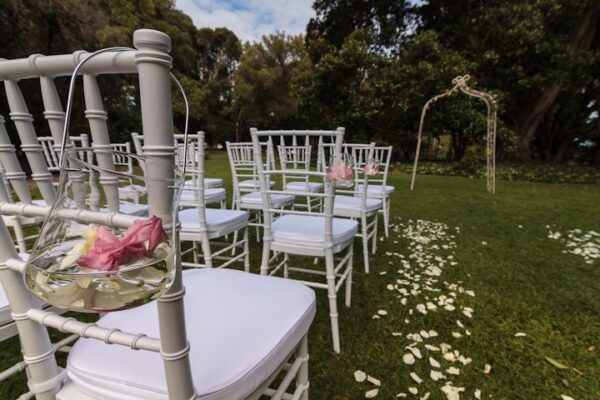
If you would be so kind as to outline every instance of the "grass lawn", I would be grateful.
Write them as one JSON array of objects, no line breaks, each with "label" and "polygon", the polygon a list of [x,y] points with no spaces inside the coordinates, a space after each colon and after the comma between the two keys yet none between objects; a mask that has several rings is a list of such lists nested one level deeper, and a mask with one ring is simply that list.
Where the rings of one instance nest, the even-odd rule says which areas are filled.
[{"label": "grass lawn", "polygon": [[[415,192],[409,192],[409,175],[396,172],[389,181],[397,188],[391,204],[395,228],[387,240],[378,241],[378,254],[372,258],[371,273],[367,275],[362,270],[360,243],[356,244],[352,307],[347,310],[339,300],[342,353],[337,355],[332,351],[326,293],[318,290],[318,312],[309,337],[311,399],[363,399],[366,392],[377,387],[368,382],[356,383],[353,374],[357,368],[382,381],[376,399],[395,399],[398,393],[406,393],[409,399],[419,399],[430,393],[429,399],[447,399],[441,388],[448,380],[456,387],[465,387],[460,399],[473,399],[476,388],[480,390],[482,399],[561,399],[562,394],[578,399],[600,400],[600,260],[587,265],[583,257],[565,252],[565,242],[549,238],[547,225],[563,234],[572,229],[600,232],[600,186],[498,181],[496,196],[486,194],[484,180],[453,177],[418,176]],[[404,233],[417,226],[417,220],[443,223],[442,230],[453,236],[426,244],[419,250],[424,259],[428,255],[446,260],[439,276],[430,277],[418,260],[408,258],[416,245]],[[439,335],[417,343],[422,356],[412,365],[405,364],[403,357],[415,339],[407,334],[433,330]],[[207,164],[207,175],[225,177],[230,188],[229,170],[224,153],[212,154]],[[20,358],[18,340],[14,338],[0,344],[0,368],[5,368]],[[0,384],[0,399],[13,399],[25,390],[24,373]],[[425,349],[425,344],[439,348],[443,342],[473,361],[466,364],[445,360],[439,351]],[[422,314],[416,305],[436,301],[441,294],[451,298],[455,294],[454,310],[439,308]],[[393,286],[398,279],[421,285],[414,295],[403,296]],[[430,356],[442,365],[437,369],[447,377],[436,382],[430,379]],[[258,272],[260,247],[254,243],[252,259],[253,272]],[[569,367],[561,369],[547,361],[547,356]],[[419,385],[409,375],[415,371],[422,380]],[[458,368],[459,376],[447,373],[449,367]],[[465,307],[473,309],[472,318],[464,315]],[[385,310],[388,314],[373,319],[378,310]],[[418,388],[418,395],[409,394],[409,387]],[[486,363],[492,367],[488,374],[482,372]],[[527,336],[514,337],[518,331]]]}]

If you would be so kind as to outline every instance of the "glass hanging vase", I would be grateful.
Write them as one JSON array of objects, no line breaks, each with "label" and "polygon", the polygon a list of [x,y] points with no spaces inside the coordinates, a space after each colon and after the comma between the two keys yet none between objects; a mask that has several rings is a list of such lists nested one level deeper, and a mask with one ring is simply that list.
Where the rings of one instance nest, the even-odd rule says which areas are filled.
[{"label": "glass hanging vase", "polygon": [[[164,161],[164,169],[152,167],[153,171],[176,171],[171,178],[153,178],[114,168],[102,168],[94,163],[94,159],[123,157],[134,159],[134,164],[143,165],[148,162],[143,156],[106,149],[90,148],[71,148],[66,151],[56,200],[42,227],[25,268],[24,281],[29,290],[42,300],[54,306],[82,312],[105,312],[133,308],[156,299],[170,287],[175,275],[175,259],[178,253],[177,233],[174,224],[183,179],[171,160],[156,157],[149,161],[156,165]],[[167,213],[162,215],[153,214],[148,205],[146,187],[161,188],[161,197]],[[128,197],[128,191],[138,191],[139,204],[123,200]],[[86,214],[84,210],[95,212]]]},{"label": "glass hanging vase", "polygon": [[351,187],[354,182],[354,164],[353,157],[348,153],[342,153],[339,160],[332,160],[331,164],[327,170],[326,179],[334,183],[336,187]]}]

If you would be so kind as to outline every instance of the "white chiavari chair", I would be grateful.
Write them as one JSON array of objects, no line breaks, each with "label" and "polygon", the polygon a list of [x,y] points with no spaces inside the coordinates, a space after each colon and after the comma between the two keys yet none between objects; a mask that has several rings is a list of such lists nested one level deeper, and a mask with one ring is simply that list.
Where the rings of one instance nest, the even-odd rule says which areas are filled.
[{"label": "white chiavari chair", "polygon": [[[196,154],[197,159],[195,165],[197,169],[197,174],[194,182],[196,186],[185,185],[183,192],[192,190],[196,192],[197,203],[195,208],[189,208],[181,210],[178,215],[183,227],[180,236],[182,241],[192,242],[192,247],[183,252],[184,255],[191,253],[194,259],[192,263],[186,261],[181,264],[187,267],[205,267],[210,268],[217,267],[222,268],[242,261],[245,270],[249,273],[249,246],[248,233],[249,213],[241,210],[213,209],[206,207],[203,184],[204,180],[204,132],[199,132],[198,137],[198,142]],[[233,241],[229,242],[229,236],[233,236]],[[215,261],[222,262],[217,266]]]},{"label": "white chiavari chair", "polygon": [[[155,302],[121,311],[108,312],[95,323],[80,322],[73,316],[68,318],[39,309],[39,303],[25,287],[23,275],[33,267],[20,261],[4,224],[0,219],[0,280],[8,298],[20,337],[24,362],[14,370],[27,369],[30,392],[23,396],[43,400],[135,399],[186,400],[199,398],[208,400],[239,399],[255,400],[263,396],[275,399],[309,400],[307,334],[316,310],[314,292],[299,283],[230,270],[202,270],[180,271],[180,256],[174,257],[175,276],[170,288]],[[96,75],[134,72],[139,75],[142,121],[145,134],[144,160],[149,205],[153,215],[160,215],[168,226],[176,227],[177,206],[174,201],[175,151],[169,132],[173,131],[170,101],[170,39],[164,34],[151,30],[138,30],[133,34],[137,50],[119,49],[119,53],[103,52],[47,57],[37,55],[28,59],[0,61],[0,78],[5,84],[11,112],[33,173],[32,177],[48,205],[59,199],[53,207],[33,205],[25,177],[18,171],[16,155],[7,153],[8,146],[0,145],[0,159],[7,170],[7,176],[22,204],[0,203],[1,215],[54,216],[57,221],[72,220],[80,224],[94,223],[117,228],[127,228],[141,218],[119,212],[118,190],[114,183],[115,169],[110,156],[108,132]],[[69,74],[85,59],[86,63],[82,68],[86,105],[100,177],[99,187],[106,195],[111,211],[81,209],[88,203],[63,203],[61,194],[55,192],[39,143],[35,141],[32,119],[17,83],[18,79],[42,79],[42,94],[47,114],[65,119],[52,79]],[[82,337],[72,348],[64,371],[58,367],[46,327]],[[77,156],[73,152],[67,168],[61,172],[80,180],[61,179],[73,184],[72,188],[83,188],[82,171],[92,174],[92,163],[87,164],[88,170],[77,168]],[[78,198],[81,191],[73,190],[73,195]]]},{"label": "white chiavari chair", "polygon": [[369,274],[369,241],[371,244],[371,250],[374,255],[376,251],[378,223],[378,212],[382,209],[383,205],[382,200],[368,197],[364,190],[358,191],[358,187],[370,187],[369,180],[370,176],[367,172],[367,165],[372,165],[375,145],[373,144],[345,144],[344,149],[344,154],[351,163],[354,172],[353,183],[350,187],[344,187],[344,185],[337,185],[333,211],[334,216],[356,219],[359,223],[360,229],[356,236],[361,238],[363,254],[363,261],[365,272]]},{"label": "white chiavari chair", "polygon": [[[295,130],[290,132],[293,138],[291,142],[287,144],[280,136],[280,143],[277,147],[282,170],[292,169],[296,171],[304,170],[308,172],[312,167],[312,146],[310,142],[310,136],[305,135],[308,131]],[[291,175],[283,174],[282,177],[284,189],[296,193],[297,198],[303,199],[305,203],[296,202],[293,208],[300,209],[305,209],[310,211],[321,208],[321,198],[312,196],[310,194],[324,191],[322,182],[311,181],[309,174],[303,175]]]},{"label": "white chiavari chair", "polygon": [[[379,212],[383,215],[384,229],[385,237],[389,236],[390,207],[391,203],[391,194],[395,191],[395,187],[387,184],[388,177],[391,161],[393,146],[375,146],[373,155],[375,162],[379,163],[380,167],[380,174],[369,177],[369,181],[367,193],[368,197],[382,200],[383,204],[382,208]],[[363,189],[363,185],[359,184],[356,191],[361,192]]]},{"label": "white chiavari chair", "polygon": [[[340,352],[340,342],[338,321],[337,292],[346,283],[345,302],[348,308],[351,302],[351,295],[353,243],[357,230],[357,222],[349,219],[334,218],[333,213],[334,183],[327,180],[327,173],[297,164],[298,169],[294,169],[294,163],[282,163],[287,169],[264,169],[265,156],[261,142],[278,138],[281,146],[293,146],[298,140],[296,131],[259,131],[253,128],[251,132],[254,150],[255,163],[261,188],[264,222],[263,250],[261,268],[261,275],[273,275],[282,271],[285,278],[290,278],[290,273],[301,273],[305,276],[318,276],[319,280],[300,280],[306,285],[327,290],[328,295],[333,347],[335,352]],[[322,183],[324,190],[320,192],[311,192],[304,195],[319,198],[324,202],[322,207],[304,210],[276,208],[271,200],[273,195],[298,195],[295,188],[285,187],[281,190],[269,189],[269,179],[276,179],[282,175],[304,177],[308,175],[312,181]],[[301,131],[302,138],[309,141],[324,137],[336,144],[334,152],[333,163],[340,162],[344,131],[343,127],[328,131]],[[290,265],[290,256],[303,256],[324,259],[324,265],[308,263],[301,267]]]},{"label": "white chiavari chair", "polygon": [[[263,225],[262,218],[262,197],[254,160],[253,146],[251,142],[226,142],[226,148],[232,174],[233,192],[233,201],[232,208],[238,210],[245,210],[250,212],[254,215],[254,219],[249,222],[249,226],[256,226],[257,232],[257,241],[259,241],[260,235],[260,229]],[[271,198],[272,205],[277,208],[291,206],[295,200],[295,195],[289,195],[272,195]],[[265,169],[273,169],[275,160],[272,141],[268,141],[261,144],[264,148],[266,156]],[[269,179],[269,184],[270,188],[274,187],[275,183]]]},{"label": "white chiavari chair", "polygon": [[[60,172],[59,163],[60,155],[59,153],[61,145],[60,143],[56,143],[52,136],[41,136],[37,138],[43,150],[44,157],[48,166],[48,170],[52,172]],[[82,134],[78,136],[71,136],[70,139],[73,144],[83,148],[89,147],[89,138],[87,134]],[[85,155],[81,154],[83,160]]]}]

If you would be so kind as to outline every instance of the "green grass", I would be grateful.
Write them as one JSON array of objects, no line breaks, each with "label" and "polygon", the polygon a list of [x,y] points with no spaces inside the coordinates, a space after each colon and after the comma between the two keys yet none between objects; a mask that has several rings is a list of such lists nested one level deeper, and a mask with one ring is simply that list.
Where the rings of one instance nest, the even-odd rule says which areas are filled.
[{"label": "green grass", "polygon": [[[389,240],[378,242],[379,250],[371,262],[371,274],[363,274],[359,244],[355,248],[355,266],[352,308],[346,309],[339,300],[342,353],[338,355],[332,351],[326,293],[318,290],[318,312],[309,337],[311,399],[362,399],[372,385],[354,382],[353,371],[360,369],[383,381],[377,399],[394,399],[398,392],[407,393],[408,386],[419,386],[419,396],[431,391],[431,399],[446,399],[440,389],[441,383],[428,379],[429,367],[424,360],[410,367],[402,362],[404,347],[411,343],[404,335],[424,329],[436,329],[440,335],[437,342],[447,342],[474,361],[461,369],[460,375],[449,379],[456,385],[468,388],[461,398],[471,399],[475,388],[481,389],[483,399],[560,399],[561,393],[577,399],[600,400],[600,262],[587,266],[579,256],[563,253],[564,244],[548,238],[547,224],[562,232],[575,228],[600,231],[600,186],[499,181],[496,196],[486,194],[484,180],[454,177],[418,176],[415,192],[409,192],[409,175],[397,173],[389,181],[397,188],[392,201],[392,214],[395,222],[406,224],[417,219],[446,223],[452,231],[457,227],[455,256],[458,266],[446,266],[440,280],[455,283],[475,291],[476,297],[459,297],[460,304],[474,308],[473,319],[444,311],[409,317],[408,312],[419,300],[410,298],[407,306],[401,306],[395,292],[386,290],[386,285],[398,278],[399,259],[386,256],[386,250],[407,255],[408,240],[393,233]],[[230,188],[229,170],[224,153],[211,153],[206,175],[223,177]],[[24,373],[0,384],[0,399],[12,399],[25,390]],[[0,369],[20,359],[18,341],[14,338],[0,344]],[[452,338],[451,331],[457,331],[456,319],[460,319],[473,334],[457,339]],[[547,362],[544,357],[550,357],[577,369],[582,375],[570,369],[559,369]],[[254,243],[252,258],[253,271],[258,272],[260,248]],[[416,370],[424,381],[420,386],[413,383],[408,375]],[[390,315],[378,320],[371,319],[378,309],[386,309]],[[492,366],[491,374],[481,372],[486,362]],[[514,337],[515,332],[526,332],[525,338]],[[396,330],[404,334],[400,337],[391,336]],[[404,318],[410,318],[411,324],[405,325]]]}]

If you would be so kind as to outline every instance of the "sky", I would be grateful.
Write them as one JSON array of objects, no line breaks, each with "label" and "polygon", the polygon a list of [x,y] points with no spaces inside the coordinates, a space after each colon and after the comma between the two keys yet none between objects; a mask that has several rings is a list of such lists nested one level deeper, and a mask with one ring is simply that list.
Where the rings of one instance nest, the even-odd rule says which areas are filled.
[{"label": "sky", "polygon": [[279,31],[283,31],[289,34],[296,34],[303,33],[310,18],[314,16],[312,8],[313,0],[203,0],[176,0],[176,7],[191,17],[194,23],[198,28],[207,27],[213,28],[220,27],[225,27],[231,30],[243,41],[259,41],[263,35]]}]

